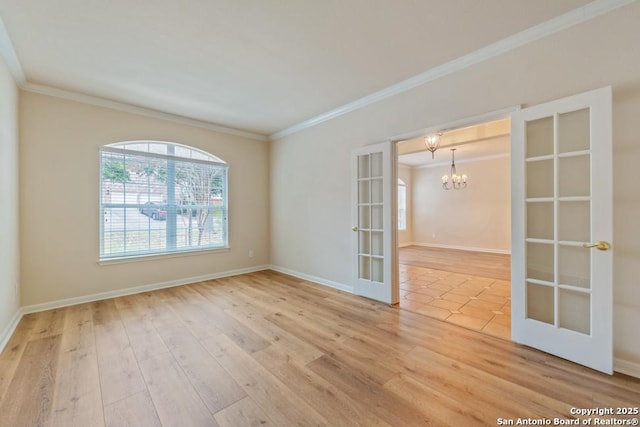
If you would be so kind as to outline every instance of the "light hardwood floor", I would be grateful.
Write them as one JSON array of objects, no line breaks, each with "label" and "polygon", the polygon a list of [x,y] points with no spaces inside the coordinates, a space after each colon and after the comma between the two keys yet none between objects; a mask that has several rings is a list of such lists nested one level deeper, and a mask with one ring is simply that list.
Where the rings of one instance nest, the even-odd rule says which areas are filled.
[{"label": "light hardwood floor", "polygon": [[410,246],[401,248],[399,253],[400,301],[401,308],[449,322],[508,340],[511,336],[511,308],[510,255],[496,254],[437,248]]},{"label": "light hardwood floor", "polygon": [[467,275],[477,276],[502,280],[510,280],[510,267],[511,260],[510,255],[504,254],[489,253],[441,248],[414,246],[400,248],[399,259],[400,264],[407,264],[436,270],[445,271]]},{"label": "light hardwood floor", "polygon": [[621,375],[608,376],[525,347],[401,309],[385,305],[276,273],[267,271],[26,315],[0,358],[0,426],[151,426],[348,425],[377,426],[452,425],[459,426],[496,425],[498,418],[572,418],[569,408],[636,407],[640,401],[640,380]]}]

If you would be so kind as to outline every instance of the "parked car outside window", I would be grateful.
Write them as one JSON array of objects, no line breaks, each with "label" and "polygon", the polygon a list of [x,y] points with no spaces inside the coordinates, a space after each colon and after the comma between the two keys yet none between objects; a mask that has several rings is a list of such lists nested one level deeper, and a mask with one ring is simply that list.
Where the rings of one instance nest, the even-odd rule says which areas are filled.
[{"label": "parked car outside window", "polygon": [[153,202],[146,202],[140,209],[140,213],[144,214],[144,215],[148,216],[154,220],[166,220],[166,211],[164,206],[157,204]]}]

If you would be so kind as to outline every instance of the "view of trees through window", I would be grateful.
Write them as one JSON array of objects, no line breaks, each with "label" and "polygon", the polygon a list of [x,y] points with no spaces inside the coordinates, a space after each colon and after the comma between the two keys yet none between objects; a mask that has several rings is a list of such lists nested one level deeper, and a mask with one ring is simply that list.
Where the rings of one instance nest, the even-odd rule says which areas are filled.
[{"label": "view of trees through window", "polygon": [[174,143],[143,141],[135,141],[101,147],[101,249],[100,254],[102,259],[227,247],[227,164],[216,157],[197,149]]}]

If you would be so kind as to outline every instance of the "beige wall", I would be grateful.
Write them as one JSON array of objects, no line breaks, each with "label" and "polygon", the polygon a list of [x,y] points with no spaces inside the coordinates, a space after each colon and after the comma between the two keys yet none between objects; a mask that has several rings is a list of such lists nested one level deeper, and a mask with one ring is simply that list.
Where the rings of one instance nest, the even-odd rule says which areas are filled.
[{"label": "beige wall", "polygon": [[499,158],[484,159],[465,162],[456,162],[458,173],[466,173],[469,177],[468,187],[460,191],[443,191],[441,177],[449,172],[450,164],[430,167],[413,168],[413,243],[492,252],[510,253],[510,211],[510,157],[504,156]]},{"label": "beige wall", "polygon": [[272,143],[271,156],[272,195],[271,200],[271,262],[278,266],[350,286],[351,269],[351,217],[350,156],[353,149],[403,134],[520,104],[532,105],[608,85],[613,85],[614,143],[614,238],[615,358],[640,364],[640,342],[637,338],[637,326],[640,322],[640,253],[638,246],[640,231],[636,221],[640,216],[640,186],[632,185],[640,159],[640,142],[637,122],[640,112],[640,53],[637,41],[640,37],[640,1],[628,6],[422,86]]},{"label": "beige wall", "polygon": [[[20,212],[22,306],[26,306],[139,286],[176,281],[269,264],[269,204],[268,143],[219,133],[206,129],[22,91],[20,106]],[[227,251],[100,266],[97,261],[99,253],[99,221],[98,202],[99,174],[98,147],[104,144],[137,139],[147,139],[171,141],[193,146],[218,156],[229,163],[229,236],[231,249]],[[255,258],[248,258],[248,249],[255,249]]]},{"label": "beige wall", "polygon": [[398,178],[402,180],[406,185],[407,192],[406,197],[406,207],[407,211],[406,216],[406,230],[398,231],[398,244],[401,246],[410,244],[413,240],[413,232],[412,227],[413,219],[413,210],[412,206],[413,200],[413,187],[414,189],[412,174],[412,168],[404,165],[398,165]]},{"label": "beige wall", "polygon": [[18,224],[18,135],[17,131],[18,117],[18,89],[4,61],[0,58],[0,349],[11,325],[11,321],[17,313],[19,308],[19,247]]}]

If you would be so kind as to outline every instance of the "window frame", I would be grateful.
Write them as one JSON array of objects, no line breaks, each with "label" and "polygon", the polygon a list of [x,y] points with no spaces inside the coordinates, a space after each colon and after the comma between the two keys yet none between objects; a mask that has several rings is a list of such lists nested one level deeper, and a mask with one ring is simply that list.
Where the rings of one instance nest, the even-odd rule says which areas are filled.
[{"label": "window frame", "polygon": [[[406,183],[402,180],[398,178],[397,189],[397,216],[398,220],[397,223],[397,227],[398,231],[407,231],[407,187]],[[400,193],[400,188],[404,188],[404,196],[402,200],[404,201],[404,205],[402,207],[400,201],[401,200]],[[401,219],[403,225],[401,227]]]},{"label": "window frame", "polygon": [[[196,147],[169,141],[145,140],[126,141],[100,146],[98,151],[99,171],[99,253],[98,260],[99,264],[106,263],[131,262],[140,259],[163,257],[173,257],[223,251],[229,251],[229,215],[228,200],[229,178],[229,165],[225,161],[214,155]],[[173,162],[174,167],[179,164],[196,165],[220,169],[222,182],[221,195],[218,207],[213,204],[214,193],[209,193],[208,203],[202,205],[190,203],[191,209],[206,209],[211,212],[220,211],[222,236],[220,244],[214,244],[177,246],[178,232],[182,231],[177,222],[179,205],[177,197],[173,196],[173,205],[169,204],[169,199],[164,203],[160,203],[167,212],[166,216],[175,215],[172,221],[173,235],[173,249],[167,238],[170,233],[166,225],[171,221],[164,221],[164,228],[159,228],[164,234],[164,246],[160,249],[148,248],[144,250],[137,250],[127,251],[125,243],[122,252],[106,252],[105,247],[105,217],[107,209],[124,209],[123,239],[126,239],[127,230],[126,221],[127,209],[139,209],[150,200],[151,189],[147,191],[149,200],[143,202],[138,198],[138,203],[127,203],[125,186],[123,193],[124,200],[120,203],[105,202],[105,195],[111,195],[106,192],[108,180],[104,179],[105,152],[122,156],[125,165],[127,156],[133,157],[138,161],[142,159],[151,159],[165,161],[165,170],[169,168],[169,162]],[[163,154],[150,151],[152,144],[159,145],[165,145],[167,152],[174,151],[179,147],[182,151],[187,150],[190,156],[197,154],[198,158],[167,154]],[[171,182],[169,177],[163,187],[168,199],[170,190]],[[148,228],[128,231],[152,231],[152,218],[148,216]],[[147,143],[147,151],[127,147],[135,146]],[[174,177],[173,184],[175,194],[178,184]]]}]

